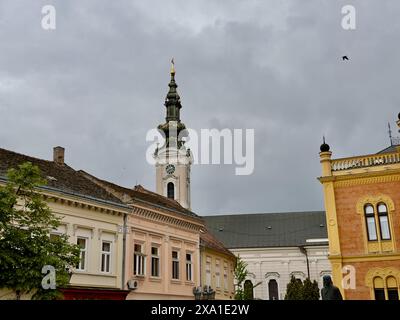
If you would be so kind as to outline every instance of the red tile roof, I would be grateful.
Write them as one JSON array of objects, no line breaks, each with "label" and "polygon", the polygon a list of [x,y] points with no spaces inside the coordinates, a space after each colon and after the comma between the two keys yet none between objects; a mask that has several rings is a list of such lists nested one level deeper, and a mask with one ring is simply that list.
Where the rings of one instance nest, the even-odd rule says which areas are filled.
[{"label": "red tile roof", "polygon": [[231,257],[236,259],[235,255],[230,251],[214,236],[206,229],[204,229],[200,234],[200,245],[209,248],[227,255]]},{"label": "red tile roof", "polygon": [[124,199],[124,195],[126,195],[130,198],[139,200],[144,201],[151,205],[157,205],[171,210],[178,211],[179,213],[200,219],[200,217],[191,211],[181,206],[176,200],[170,199],[147,189],[140,185],[138,185],[133,188],[126,188],[108,181],[103,180],[91,175],[81,169],[80,173],[86,177],[94,182],[107,188],[110,188],[116,192],[119,196],[120,200]]}]

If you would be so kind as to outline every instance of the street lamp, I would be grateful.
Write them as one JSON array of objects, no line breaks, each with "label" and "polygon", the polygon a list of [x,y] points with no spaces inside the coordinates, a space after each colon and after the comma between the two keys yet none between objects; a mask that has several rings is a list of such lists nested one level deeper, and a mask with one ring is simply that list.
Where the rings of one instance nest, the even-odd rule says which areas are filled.
[{"label": "street lamp", "polygon": [[194,287],[193,289],[193,293],[195,297],[195,300],[201,300],[202,292],[201,287]]},{"label": "street lamp", "polygon": [[205,285],[203,288],[203,289],[200,287],[194,287],[193,289],[193,293],[195,297],[195,300],[215,300],[215,291],[209,286]]}]

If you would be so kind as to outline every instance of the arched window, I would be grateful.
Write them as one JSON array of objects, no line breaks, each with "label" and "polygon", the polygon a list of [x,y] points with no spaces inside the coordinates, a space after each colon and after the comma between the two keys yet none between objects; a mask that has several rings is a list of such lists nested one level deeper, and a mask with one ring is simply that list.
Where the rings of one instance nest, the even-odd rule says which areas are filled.
[{"label": "arched window", "polygon": [[278,285],[276,280],[275,279],[271,279],[270,281],[269,279],[268,286],[269,296],[269,300],[279,300]]},{"label": "arched window", "polygon": [[380,235],[382,240],[390,240],[391,238],[389,223],[388,216],[387,206],[383,203],[379,203],[377,207],[378,208],[378,212],[380,231]]},{"label": "arched window", "polygon": [[173,182],[169,182],[167,185],[167,197],[171,199],[172,199],[176,198],[174,197],[175,187]]},{"label": "arched window", "polygon": [[247,300],[252,300],[254,299],[253,286],[252,281],[250,280],[246,280],[244,283],[244,299]]},{"label": "arched window", "polygon": [[366,222],[368,238],[369,241],[376,241],[377,239],[377,235],[375,218],[374,213],[374,208],[371,204],[367,204],[366,206],[365,204],[364,210]]}]

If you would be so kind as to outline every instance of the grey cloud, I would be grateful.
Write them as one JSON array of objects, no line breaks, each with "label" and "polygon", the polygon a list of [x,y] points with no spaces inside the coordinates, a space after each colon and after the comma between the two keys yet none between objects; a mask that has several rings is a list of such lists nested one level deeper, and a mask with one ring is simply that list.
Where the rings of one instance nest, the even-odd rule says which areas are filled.
[{"label": "grey cloud", "polygon": [[[75,168],[86,170],[100,177],[129,187],[138,182],[154,190],[155,170],[145,161],[145,152],[149,145],[145,140],[146,133],[164,120],[164,100],[169,79],[169,59],[175,57],[178,83],[183,105],[182,119],[189,128],[255,128],[256,154],[254,174],[246,177],[234,175],[234,166],[195,166],[192,171],[192,209],[201,214],[303,210],[318,210],[323,208],[321,187],[316,179],[320,172],[318,153],[323,133],[327,136],[335,157],[375,152],[387,146],[386,121],[394,122],[400,101],[397,78],[399,69],[398,19],[400,8],[398,1],[318,1],[167,1],[7,1],[0,3],[0,39],[2,46],[0,57],[0,147],[44,158],[51,158],[51,148],[56,145],[66,146],[66,161]],[[57,10],[57,30],[53,32],[40,29],[41,5],[54,4]],[[341,5],[352,4],[357,8],[357,31],[344,31],[341,27]],[[344,64],[339,58],[345,53],[351,60]]]}]

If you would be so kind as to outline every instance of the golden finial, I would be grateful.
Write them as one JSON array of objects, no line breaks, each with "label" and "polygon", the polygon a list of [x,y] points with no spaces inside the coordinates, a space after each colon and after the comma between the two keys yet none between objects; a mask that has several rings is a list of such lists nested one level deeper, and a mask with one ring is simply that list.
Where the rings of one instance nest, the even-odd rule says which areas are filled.
[{"label": "golden finial", "polygon": [[174,59],[173,57],[171,60],[171,74],[175,74]]}]

